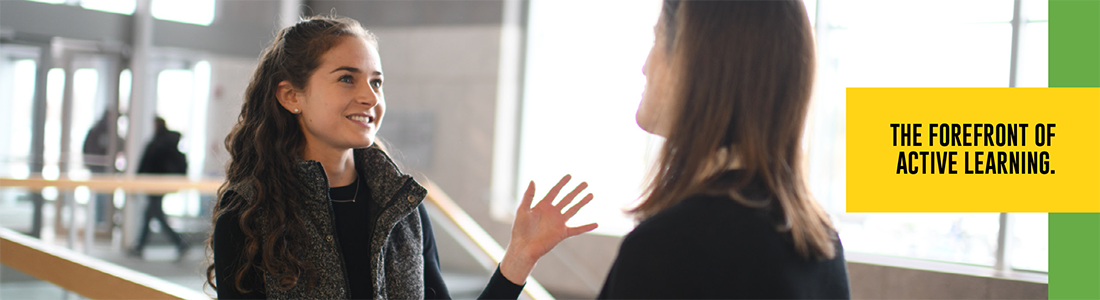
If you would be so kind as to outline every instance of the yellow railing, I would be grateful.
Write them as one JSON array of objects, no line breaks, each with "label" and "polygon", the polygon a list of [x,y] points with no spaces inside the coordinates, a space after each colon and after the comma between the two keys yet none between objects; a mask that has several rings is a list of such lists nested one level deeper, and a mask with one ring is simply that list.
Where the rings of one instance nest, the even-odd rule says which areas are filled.
[{"label": "yellow railing", "polygon": [[4,228],[0,228],[0,263],[42,280],[50,282],[62,288],[92,299],[209,299],[210,297],[198,291],[111,263],[57,246],[47,245],[41,241]]},{"label": "yellow railing", "polygon": [[[38,242],[37,247],[23,246],[38,240],[4,229],[3,263],[40,279],[52,282],[60,286],[90,298],[192,298],[206,295],[175,285],[168,289],[171,293],[162,291],[165,282],[150,276],[61,248],[48,246]],[[192,181],[183,176],[154,176],[144,175],[134,177],[99,175],[80,179],[65,178],[54,180],[34,176],[26,179],[0,178],[0,187],[19,187],[35,189],[53,187],[63,190],[70,190],[83,186],[92,191],[108,192],[120,189],[130,192],[168,193],[186,189],[194,189],[204,194],[214,194],[223,181],[217,180]],[[484,229],[448,196],[431,181],[427,180],[424,185],[428,191],[427,201],[438,208],[448,218],[442,221],[452,223],[463,235],[455,238],[471,241],[482,252],[474,255],[487,255],[492,261],[492,265],[499,264],[505,251]],[[523,293],[532,300],[554,299],[534,278],[528,277]],[[174,288],[184,289],[193,294],[176,294]],[[127,277],[107,277],[116,272]],[[66,269],[56,269],[53,265],[62,266]],[[130,284],[136,285],[144,287],[129,287]],[[114,286],[126,288],[103,288]],[[15,236],[9,240],[9,235]]]}]

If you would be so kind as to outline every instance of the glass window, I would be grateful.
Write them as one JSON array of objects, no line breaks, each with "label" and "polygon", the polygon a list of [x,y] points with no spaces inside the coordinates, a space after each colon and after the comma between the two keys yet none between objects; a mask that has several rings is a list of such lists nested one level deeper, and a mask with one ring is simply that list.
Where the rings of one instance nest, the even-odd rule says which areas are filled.
[{"label": "glass window", "polygon": [[641,71],[654,39],[653,31],[660,9],[660,1],[652,0],[625,5],[620,1],[531,1],[530,6],[526,63],[519,154],[519,165],[516,200],[521,198],[529,180],[537,181],[536,193],[543,194],[564,174],[571,173],[574,179],[566,189],[570,189],[584,180],[591,185],[586,191],[594,194],[597,198],[574,218],[576,225],[599,221],[601,233],[622,234],[633,228],[633,221],[623,214],[623,208],[639,197],[641,184],[648,166],[650,145],[660,143],[636,125],[634,117],[646,81]]},{"label": "glass window", "polygon": [[152,0],[151,9],[153,17],[158,19],[207,26],[213,22],[215,14],[215,0]]},{"label": "glass window", "polygon": [[[1001,231],[998,213],[922,213],[900,214],[845,213],[845,87],[1009,87],[1014,9],[1012,1],[990,0],[960,1],[938,0],[927,1],[825,0],[806,6],[815,23],[819,70],[805,140],[811,189],[821,204],[830,212],[849,251],[987,266],[996,265],[997,238]],[[641,69],[653,41],[653,28],[661,6],[657,0],[627,6],[615,1],[584,1],[584,10],[575,9],[581,2],[534,0],[529,7],[517,190],[521,194],[530,179],[540,183],[538,193],[544,193],[562,174],[572,173],[575,183],[588,180],[597,199],[577,217],[576,224],[599,221],[603,232],[617,235],[630,230],[634,225],[621,211],[638,199],[646,172],[662,140],[640,131],[633,119],[645,83]],[[1017,86],[1046,86],[1046,1],[1025,0],[1021,12],[1028,21],[1022,25]],[[1046,215],[1015,214],[1015,227],[1028,226],[1028,230],[1012,230],[1009,245],[1010,265],[1017,269],[1046,271]],[[1019,257],[1038,254],[1042,261]]]},{"label": "glass window", "polygon": [[132,15],[136,8],[136,0],[80,0],[80,6],[86,9],[128,15]]},{"label": "glass window", "polygon": [[1013,213],[1011,217],[1011,234],[1008,238],[1008,257],[1011,267],[1015,269],[1044,272],[1048,272],[1048,213]]},{"label": "glass window", "polygon": [[63,4],[67,2],[66,0],[28,0],[28,1],[45,3],[54,4]]},{"label": "glass window", "polygon": [[[832,215],[848,251],[990,266],[996,263],[997,237],[999,233],[999,213],[858,214],[845,212],[845,87],[1008,87],[1011,73],[1013,1],[884,1],[860,0],[856,1],[819,1],[819,20],[827,27],[818,31],[818,79],[806,138],[811,190]],[[1017,79],[1017,86],[1046,86],[1046,22],[1027,22],[1022,26]],[[1016,231],[1017,238],[1045,250],[1047,234],[1045,230]],[[1045,9],[1032,0],[1026,0],[1023,13],[1033,20],[1046,18]],[[1045,268],[1045,251],[1041,268],[1033,260],[1011,261],[1016,268],[1035,270]],[[1035,249],[1014,251],[1017,244],[1009,243],[1009,254],[1036,253]]]},{"label": "glass window", "polygon": [[1017,87],[1048,87],[1048,49],[1047,45],[1048,35],[1048,22],[1030,22],[1023,25],[1020,37],[1020,56],[1018,61],[1017,80]]},{"label": "glass window", "polygon": [[31,133],[28,129],[32,127],[32,108],[35,86],[37,64],[35,60],[29,59],[20,59],[16,60],[6,59],[0,62],[4,66],[0,67],[0,96],[0,116],[0,160],[4,166],[0,171],[0,175],[11,176],[17,178],[26,178],[30,172],[28,164],[30,151]]},{"label": "glass window", "polygon": [[[192,178],[201,177],[205,158],[206,116],[210,86],[211,70],[210,62],[201,61],[194,64],[193,69],[167,69],[160,72],[157,79],[157,97],[156,108],[157,116],[164,118],[169,130],[180,132],[181,136],[178,149],[188,157],[188,173]],[[200,214],[200,194],[194,190],[164,195],[164,209],[166,214],[176,216],[196,216]]]}]

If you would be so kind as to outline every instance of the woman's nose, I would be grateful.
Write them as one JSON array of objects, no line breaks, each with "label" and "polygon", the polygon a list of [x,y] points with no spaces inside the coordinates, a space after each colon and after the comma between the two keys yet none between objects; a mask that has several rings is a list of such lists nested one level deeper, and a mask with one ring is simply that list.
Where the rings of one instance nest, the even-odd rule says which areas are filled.
[{"label": "woman's nose", "polygon": [[365,87],[363,92],[359,93],[359,97],[356,98],[357,102],[366,106],[371,107],[377,105],[381,92],[369,87],[369,84],[367,89]]}]

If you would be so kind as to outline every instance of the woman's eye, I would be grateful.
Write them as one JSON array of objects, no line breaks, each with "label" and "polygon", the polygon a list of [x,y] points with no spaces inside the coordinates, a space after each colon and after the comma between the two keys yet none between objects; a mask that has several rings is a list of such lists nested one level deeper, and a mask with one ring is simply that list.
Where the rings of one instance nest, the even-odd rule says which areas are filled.
[{"label": "woman's eye", "polygon": [[353,83],[354,79],[353,76],[349,75],[344,75],[339,78],[339,81],[346,83]]},{"label": "woman's eye", "polygon": [[382,85],[382,81],[380,80],[375,80],[371,81],[371,86],[374,88],[380,88]]}]

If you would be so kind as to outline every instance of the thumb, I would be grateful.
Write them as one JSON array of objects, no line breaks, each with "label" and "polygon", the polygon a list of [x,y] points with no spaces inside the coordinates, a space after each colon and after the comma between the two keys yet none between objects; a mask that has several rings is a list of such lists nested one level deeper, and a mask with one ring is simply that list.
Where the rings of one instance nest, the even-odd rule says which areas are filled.
[{"label": "thumb", "polygon": [[594,230],[594,229],[598,228],[598,223],[592,223],[576,227],[571,227],[567,229],[567,236],[570,237]]}]

